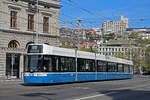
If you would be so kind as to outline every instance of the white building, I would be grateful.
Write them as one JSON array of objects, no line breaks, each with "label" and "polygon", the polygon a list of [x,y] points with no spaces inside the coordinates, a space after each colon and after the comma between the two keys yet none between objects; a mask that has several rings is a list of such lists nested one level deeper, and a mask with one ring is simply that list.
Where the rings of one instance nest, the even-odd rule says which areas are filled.
[{"label": "white building", "polygon": [[105,34],[114,33],[122,33],[126,31],[126,28],[128,28],[128,18],[123,18],[125,17],[121,15],[120,17],[120,21],[104,21],[102,24],[103,33]]},{"label": "white building", "polygon": [[133,52],[138,51],[141,56],[144,56],[144,52],[142,48],[138,47],[137,46],[133,41],[125,40],[113,40],[108,43],[106,43],[102,45],[99,47],[99,51],[101,55],[114,56],[123,56],[124,58],[128,58],[133,59],[129,57],[131,56],[132,57]]},{"label": "white building", "polygon": [[59,30],[60,37],[66,37],[71,38],[72,36],[72,29],[70,27],[66,26],[61,26],[59,29]]},{"label": "white building", "polygon": [[126,32],[130,34],[133,32],[135,32],[139,33],[139,36],[143,39],[150,39],[150,28],[127,28]]}]

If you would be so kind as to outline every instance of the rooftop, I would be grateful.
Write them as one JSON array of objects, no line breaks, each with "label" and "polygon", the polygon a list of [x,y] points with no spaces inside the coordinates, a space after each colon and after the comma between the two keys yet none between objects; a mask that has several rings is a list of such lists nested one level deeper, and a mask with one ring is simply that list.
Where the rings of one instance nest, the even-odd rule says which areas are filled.
[{"label": "rooftop", "polygon": [[110,46],[114,45],[118,46],[123,45],[129,45],[130,44],[135,45],[136,43],[134,41],[130,40],[111,40],[108,42],[104,44]]}]

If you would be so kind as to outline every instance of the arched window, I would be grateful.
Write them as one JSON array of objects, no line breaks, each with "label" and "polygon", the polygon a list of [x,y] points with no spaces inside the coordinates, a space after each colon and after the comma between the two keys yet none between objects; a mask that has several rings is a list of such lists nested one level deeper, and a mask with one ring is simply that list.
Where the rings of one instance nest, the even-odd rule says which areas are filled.
[{"label": "arched window", "polygon": [[49,43],[45,43],[43,44],[50,45]]},{"label": "arched window", "polygon": [[9,42],[8,47],[9,48],[18,48],[19,46],[19,42],[15,40],[13,40]]}]

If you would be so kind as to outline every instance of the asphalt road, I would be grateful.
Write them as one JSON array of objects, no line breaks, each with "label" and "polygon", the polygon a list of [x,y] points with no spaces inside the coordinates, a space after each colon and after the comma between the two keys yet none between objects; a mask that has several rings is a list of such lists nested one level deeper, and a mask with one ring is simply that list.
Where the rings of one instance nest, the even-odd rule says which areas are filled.
[{"label": "asphalt road", "polygon": [[30,85],[24,85],[22,81],[1,81],[0,79],[0,100],[150,100],[150,76],[146,77],[142,76],[136,76],[135,78],[127,80],[104,81],[93,82],[79,83],[68,84],[50,85],[40,85],[36,86]]}]

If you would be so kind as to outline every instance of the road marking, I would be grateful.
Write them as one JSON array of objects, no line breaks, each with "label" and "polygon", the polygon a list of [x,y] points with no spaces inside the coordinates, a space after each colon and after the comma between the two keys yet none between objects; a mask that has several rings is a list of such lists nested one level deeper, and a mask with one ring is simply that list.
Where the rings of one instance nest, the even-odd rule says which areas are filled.
[{"label": "road marking", "polygon": [[91,89],[88,87],[73,87],[71,88],[82,89]]},{"label": "road marking", "polygon": [[[97,97],[106,96],[111,94],[115,92],[108,92],[110,93],[103,94],[99,94],[91,96],[84,97],[76,99],[72,99],[75,100],[84,100]],[[114,90],[120,90],[133,89],[141,88],[146,86],[150,86],[150,85],[139,85],[141,86],[129,87],[121,88],[113,89],[112,89],[109,91]]]},{"label": "road marking", "polygon": [[104,96],[114,93],[115,92],[111,92],[109,93],[103,94],[99,94],[91,96],[84,97],[76,99],[73,100],[84,100],[92,98]]},{"label": "road marking", "polygon": [[90,96],[77,99],[74,100],[81,100],[88,99],[96,97],[104,96],[106,94],[100,94],[98,95]]}]

